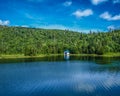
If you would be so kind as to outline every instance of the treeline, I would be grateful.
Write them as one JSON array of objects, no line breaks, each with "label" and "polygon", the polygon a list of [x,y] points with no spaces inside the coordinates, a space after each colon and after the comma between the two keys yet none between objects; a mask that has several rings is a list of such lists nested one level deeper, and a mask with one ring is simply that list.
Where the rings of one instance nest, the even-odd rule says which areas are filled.
[{"label": "treeline", "polygon": [[28,56],[33,56],[39,54],[63,54],[64,50],[68,49],[69,51],[70,49],[70,53],[75,54],[97,54],[101,55],[108,52],[120,52],[120,30],[116,30],[109,32],[97,32],[99,33],[91,32],[87,34],[85,33],[74,32],[66,30],[52,30],[35,28],[31,28],[15,27],[0,26],[0,54],[24,54],[25,56],[30,55]]}]

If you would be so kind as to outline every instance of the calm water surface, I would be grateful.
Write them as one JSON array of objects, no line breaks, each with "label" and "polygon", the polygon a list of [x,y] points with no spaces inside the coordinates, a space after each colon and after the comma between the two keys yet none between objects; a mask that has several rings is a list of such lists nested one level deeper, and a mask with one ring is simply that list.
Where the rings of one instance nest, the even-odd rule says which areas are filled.
[{"label": "calm water surface", "polygon": [[105,58],[85,57],[70,57],[69,61],[68,58],[64,59],[65,58],[60,56],[58,57],[51,57],[28,59],[18,59],[4,60],[0,60],[0,96],[120,96],[120,59],[118,58]]}]

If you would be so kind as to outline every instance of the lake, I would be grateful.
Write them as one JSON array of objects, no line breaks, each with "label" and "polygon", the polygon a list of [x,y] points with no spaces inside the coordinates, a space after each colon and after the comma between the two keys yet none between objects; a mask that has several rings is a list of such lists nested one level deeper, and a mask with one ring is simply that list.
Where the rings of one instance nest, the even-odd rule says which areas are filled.
[{"label": "lake", "polygon": [[120,96],[120,60],[119,58],[95,57],[82,57],[74,56],[70,57],[56,56],[58,57],[53,56],[51,57],[36,58],[30,59],[6,59],[0,60],[0,96]]}]

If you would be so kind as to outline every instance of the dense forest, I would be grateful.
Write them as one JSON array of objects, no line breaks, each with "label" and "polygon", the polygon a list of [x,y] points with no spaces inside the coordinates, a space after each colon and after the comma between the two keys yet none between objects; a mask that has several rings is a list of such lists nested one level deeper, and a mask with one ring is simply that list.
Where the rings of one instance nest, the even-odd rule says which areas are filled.
[{"label": "dense forest", "polygon": [[63,54],[64,50],[70,50],[70,53],[73,54],[96,54],[101,55],[105,53],[112,52],[117,53],[115,52],[120,52],[120,30],[116,30],[108,32],[93,32],[85,33],[75,32],[67,30],[58,30],[34,28],[15,27],[1,26],[0,27],[0,54],[23,54],[26,56],[32,56],[40,54]]}]

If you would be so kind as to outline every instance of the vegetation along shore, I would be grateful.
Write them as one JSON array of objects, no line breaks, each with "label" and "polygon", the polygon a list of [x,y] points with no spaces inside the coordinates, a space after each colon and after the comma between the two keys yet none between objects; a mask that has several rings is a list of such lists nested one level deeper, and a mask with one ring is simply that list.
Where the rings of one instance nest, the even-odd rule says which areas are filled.
[{"label": "vegetation along shore", "polygon": [[71,55],[86,56],[107,56],[109,57],[120,56],[120,30],[116,30],[108,32],[91,32],[89,33],[75,32],[67,30],[58,30],[34,28],[16,27],[0,26],[0,58],[20,58],[27,57],[25,58],[35,57],[39,57],[48,55],[51,56],[51,54],[54,55],[59,55],[63,54],[64,50],[69,50],[71,54]]}]

